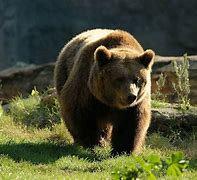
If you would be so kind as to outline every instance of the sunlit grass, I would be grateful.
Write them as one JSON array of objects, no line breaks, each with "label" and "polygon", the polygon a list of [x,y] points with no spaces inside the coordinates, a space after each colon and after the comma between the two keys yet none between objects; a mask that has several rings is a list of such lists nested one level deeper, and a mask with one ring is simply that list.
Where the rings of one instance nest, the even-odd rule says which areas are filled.
[{"label": "sunlit grass", "polygon": [[154,108],[164,108],[169,106],[169,103],[164,102],[159,100],[152,100],[151,103],[151,107]]},{"label": "sunlit grass", "polygon": [[[27,99],[16,98],[11,103],[13,109],[9,109],[7,113],[3,112],[1,105],[0,108],[0,179],[81,179],[112,179],[112,171],[115,169],[124,167],[128,165],[132,162],[132,156],[123,155],[115,157],[111,157],[111,147],[109,146],[103,148],[99,147],[96,147],[92,149],[87,149],[73,144],[73,140],[68,131],[61,120],[50,123],[52,116],[46,113],[51,113],[50,107],[44,107],[39,98],[38,95],[32,95]],[[185,152],[185,156],[190,162],[190,166],[187,172],[183,173],[180,179],[195,179],[197,176],[196,147],[196,134],[194,133],[185,138],[179,139],[174,132],[172,139],[170,135],[166,136],[159,133],[148,134],[145,146],[142,149],[141,153],[136,155],[145,157],[152,153],[153,154],[157,154],[161,157],[166,158],[170,156],[172,152],[181,151]],[[37,126],[40,122],[35,119],[47,115],[48,118],[42,126]],[[171,177],[164,176],[159,178],[166,179],[170,179]],[[56,113],[55,117],[60,119]],[[31,122],[34,118],[35,122]],[[33,119],[29,119],[30,116]]]}]

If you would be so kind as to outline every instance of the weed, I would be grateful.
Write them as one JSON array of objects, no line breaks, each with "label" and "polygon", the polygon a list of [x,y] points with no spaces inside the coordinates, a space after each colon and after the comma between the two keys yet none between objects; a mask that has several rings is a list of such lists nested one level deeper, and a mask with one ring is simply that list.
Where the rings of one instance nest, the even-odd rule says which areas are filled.
[{"label": "weed", "polygon": [[158,101],[163,101],[164,103],[166,99],[166,95],[160,91],[162,91],[162,90],[165,85],[166,79],[166,74],[165,76],[162,72],[159,76],[159,79],[156,81],[157,89],[156,93],[153,94],[153,98]]},{"label": "weed", "polygon": [[160,133],[153,133],[147,137],[146,143],[150,145],[151,148],[155,148],[160,149],[158,148],[163,149],[172,149],[173,147],[168,138],[161,135],[163,134]]},{"label": "weed", "polygon": [[166,94],[162,93],[162,90],[165,85],[166,79],[166,74],[165,76],[162,72],[159,76],[159,78],[156,82],[157,86],[157,90],[153,95],[152,93],[153,100],[151,102],[151,106],[154,108],[163,108],[167,106],[167,103],[165,103],[166,99]]},{"label": "weed", "polygon": [[190,91],[189,74],[188,70],[189,68],[189,63],[188,59],[187,54],[184,54],[184,58],[182,63],[179,66],[176,61],[173,61],[174,68],[177,78],[177,84],[173,83],[173,87],[178,98],[179,108],[184,112],[189,109],[190,105],[190,101],[189,96]]},{"label": "weed", "polygon": [[58,105],[56,100],[54,100],[54,106],[53,103],[50,107],[44,103],[42,101],[41,97],[39,93],[36,89],[34,89],[27,99],[23,99],[20,97],[16,97],[10,101],[10,111],[9,113],[13,118],[15,122],[24,124],[28,127],[33,126],[39,128],[43,128],[47,127],[51,128],[55,123],[59,123],[60,121]]},{"label": "weed", "polygon": [[133,162],[129,165],[121,169],[118,169],[112,172],[113,178],[116,180],[120,180],[124,179],[125,180],[130,179],[135,180],[140,178],[145,179],[152,180],[156,180],[156,177],[160,176],[164,176],[164,175],[177,177],[181,175],[188,168],[189,162],[190,161],[186,160],[182,152],[178,152],[171,154],[171,156],[170,157],[161,159],[161,157],[157,154],[150,154],[146,156],[133,156]]}]

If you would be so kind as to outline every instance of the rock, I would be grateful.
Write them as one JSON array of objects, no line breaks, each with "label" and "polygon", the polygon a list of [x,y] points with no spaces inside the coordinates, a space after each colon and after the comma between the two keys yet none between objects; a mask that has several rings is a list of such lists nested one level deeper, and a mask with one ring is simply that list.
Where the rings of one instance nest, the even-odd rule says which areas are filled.
[{"label": "rock", "polygon": [[176,104],[168,104],[168,106],[167,107],[157,108],[152,108],[152,121],[149,130],[151,132],[160,130],[159,131],[159,132],[170,133],[170,131],[175,131],[183,129],[188,132],[189,131],[194,131],[197,127],[197,107],[191,107],[190,110],[183,112],[179,110]]},{"label": "rock", "polygon": [[189,54],[196,54],[197,50],[196,44],[197,40],[196,31],[197,33],[197,23],[193,23],[197,20],[196,6],[197,8],[197,1],[193,0],[188,1],[182,0],[159,1],[151,0],[147,1],[143,0],[127,0],[119,1],[110,0],[106,1],[84,0],[75,0],[69,1],[61,0],[57,1],[39,0],[30,1],[26,0],[14,1],[0,0],[0,69],[4,69],[13,66],[20,61],[30,64],[43,64],[49,62],[54,62],[60,50],[63,46],[70,38],[84,30],[100,27],[103,28],[112,28],[125,29],[134,35],[145,48],[151,48],[155,50],[156,54],[180,56],[187,52]]},{"label": "rock", "polygon": [[0,101],[3,100],[9,99],[15,96],[22,95],[22,96],[26,96],[31,93],[32,89],[36,88],[40,92],[47,89],[48,87],[53,86],[53,76],[54,64],[52,63],[47,63],[49,64],[37,65],[31,65],[24,67],[20,68],[10,68],[6,70],[0,72],[0,82],[1,86],[0,91]]}]

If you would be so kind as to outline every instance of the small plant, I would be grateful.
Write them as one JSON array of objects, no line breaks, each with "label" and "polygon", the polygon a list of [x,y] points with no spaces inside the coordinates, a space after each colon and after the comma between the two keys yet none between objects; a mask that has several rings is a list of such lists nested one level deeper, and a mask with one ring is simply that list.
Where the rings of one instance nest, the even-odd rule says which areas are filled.
[{"label": "small plant", "polygon": [[182,63],[179,66],[176,61],[173,62],[174,68],[177,78],[177,84],[173,83],[173,87],[177,95],[178,99],[179,107],[183,112],[189,109],[190,105],[190,101],[189,96],[190,91],[189,74],[188,70],[189,68],[189,63],[188,59],[187,54],[184,54],[184,58]]},{"label": "small plant", "polygon": [[185,171],[189,164],[189,161],[185,160],[184,158],[184,154],[181,152],[175,152],[177,153],[173,153],[170,158],[165,159],[164,164],[164,168],[165,166],[167,167],[166,170],[166,174],[168,175],[175,176],[179,176]]},{"label": "small plant", "polygon": [[165,76],[162,72],[159,76],[159,78],[156,82],[157,86],[157,91],[152,95],[153,99],[151,102],[151,106],[154,108],[159,108],[166,107],[167,105],[167,103],[165,103],[166,99],[166,95],[165,94],[161,92],[164,86],[165,86],[166,78],[166,74]]},{"label": "small plant", "polygon": [[161,159],[159,155],[155,154],[151,154],[147,156],[142,157],[140,156],[132,156],[133,160],[133,163],[128,166],[125,166],[124,168],[113,171],[112,174],[114,180],[132,180],[141,179],[156,180],[156,177],[160,177],[165,175],[177,177],[179,176],[185,171],[189,164],[189,161],[185,160],[182,152],[177,152],[172,154],[170,154],[172,155],[168,158]]},{"label": "small plant", "polygon": [[162,72],[159,76],[159,78],[156,82],[157,87],[157,91],[153,96],[155,100],[161,101],[165,102],[166,96],[165,94],[160,91],[163,89],[163,88],[165,84],[166,80],[166,74],[165,76]]}]

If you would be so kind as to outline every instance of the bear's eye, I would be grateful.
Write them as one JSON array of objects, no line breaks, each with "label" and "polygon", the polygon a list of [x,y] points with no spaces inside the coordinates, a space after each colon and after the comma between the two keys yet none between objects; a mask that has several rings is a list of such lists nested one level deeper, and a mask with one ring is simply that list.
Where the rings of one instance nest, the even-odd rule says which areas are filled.
[{"label": "bear's eye", "polygon": [[138,78],[135,79],[134,83],[138,86],[142,86],[144,82],[144,80],[138,77]]}]

